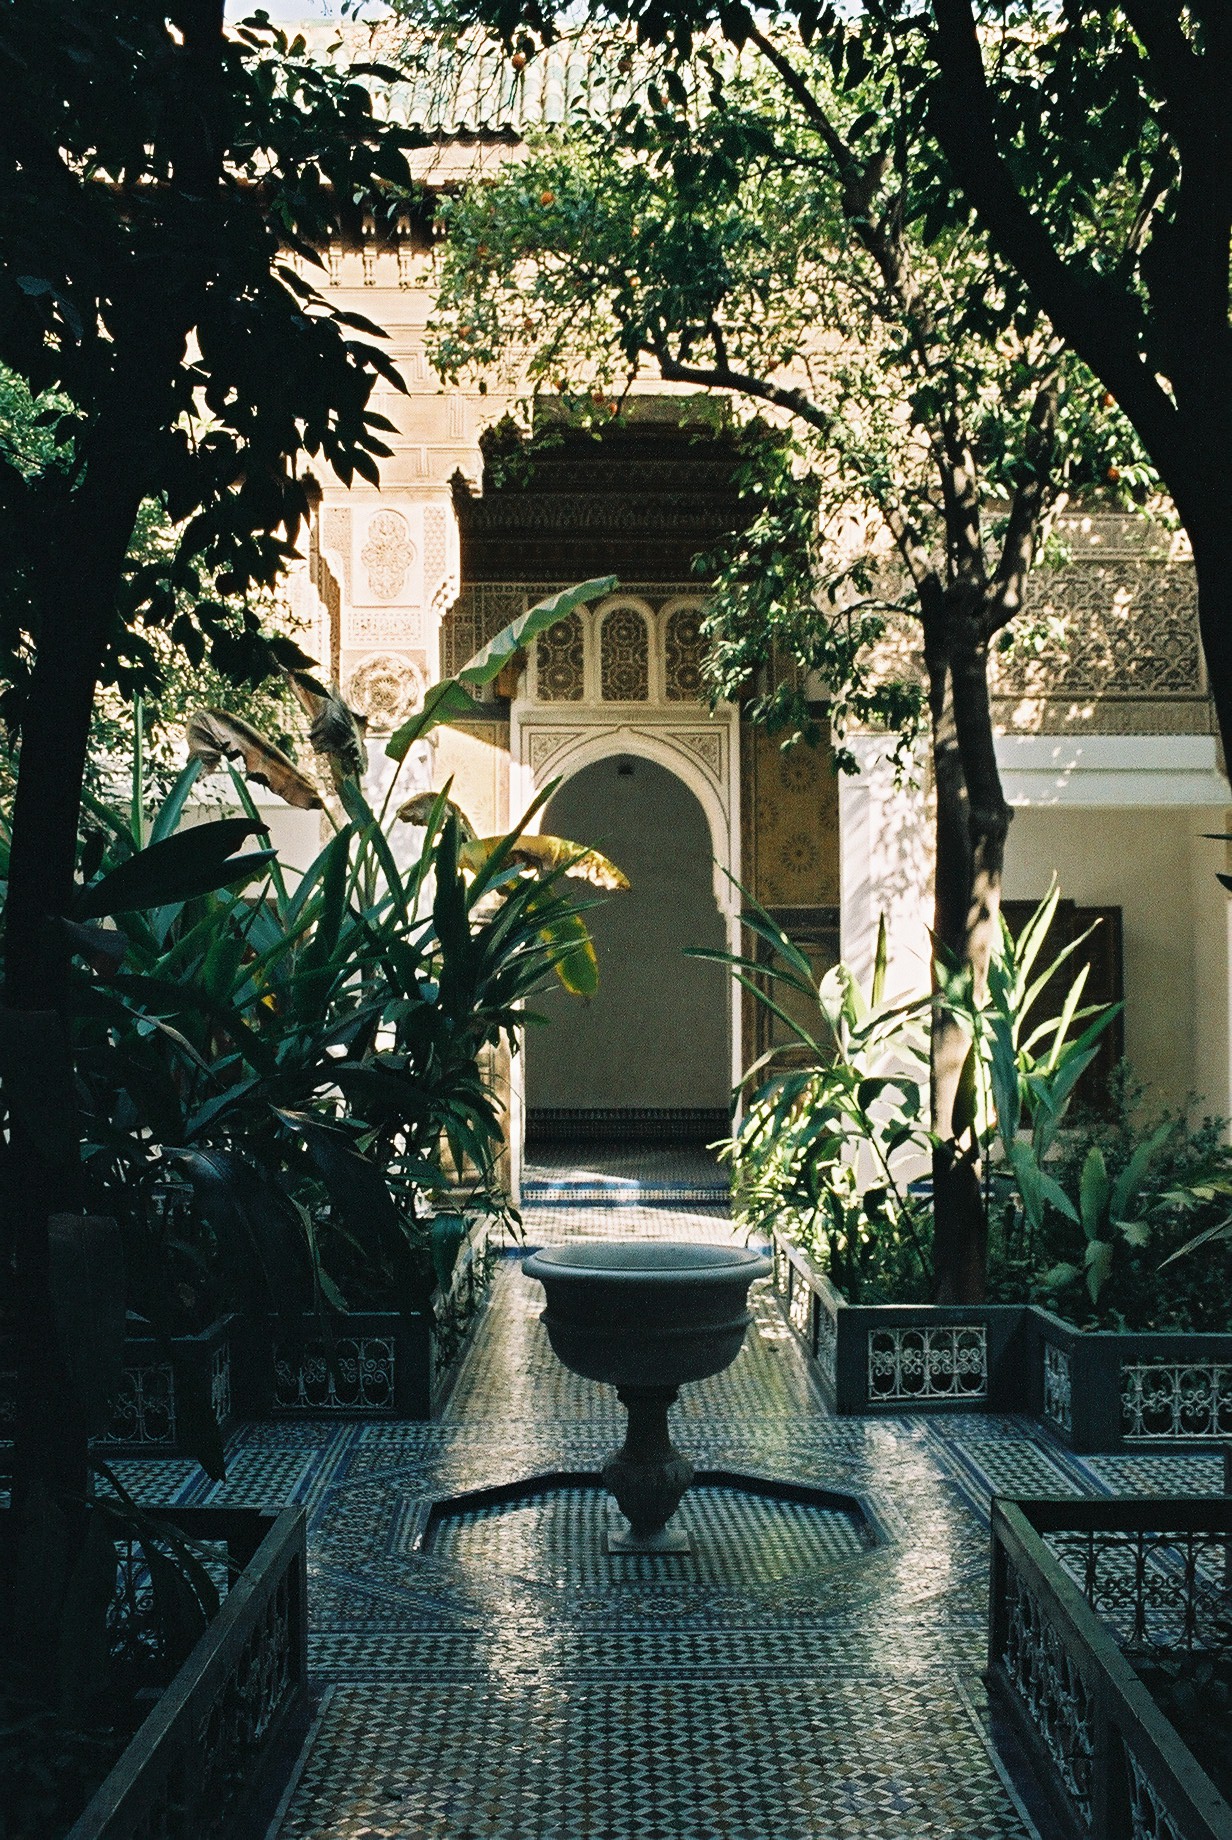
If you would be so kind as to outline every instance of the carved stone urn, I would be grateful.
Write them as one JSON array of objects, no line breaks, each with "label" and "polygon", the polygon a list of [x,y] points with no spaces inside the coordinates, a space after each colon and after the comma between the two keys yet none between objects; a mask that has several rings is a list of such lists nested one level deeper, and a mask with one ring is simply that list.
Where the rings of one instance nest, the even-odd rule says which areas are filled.
[{"label": "carved stone urn", "polygon": [[681,1386],[720,1373],[736,1359],[750,1320],[746,1299],[750,1283],[770,1272],[770,1259],[748,1248],[693,1242],[599,1241],[542,1249],[523,1261],[523,1272],[543,1284],[548,1304],[542,1315],[553,1350],[565,1366],[584,1378],[614,1386],[629,1415],[625,1440],[603,1469],[603,1479],[630,1526],[607,1535],[610,1552],[688,1552],[687,1535],[668,1526],[694,1475],[692,1465],[672,1444],[666,1416]]}]

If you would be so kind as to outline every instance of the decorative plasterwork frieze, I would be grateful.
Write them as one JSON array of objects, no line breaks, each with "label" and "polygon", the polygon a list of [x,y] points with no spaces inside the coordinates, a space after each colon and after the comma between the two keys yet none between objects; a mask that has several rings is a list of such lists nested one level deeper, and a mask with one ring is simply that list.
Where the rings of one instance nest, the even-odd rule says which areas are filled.
[{"label": "decorative plasterwork frieze", "polygon": [[727,735],[724,729],[715,727],[675,728],[659,731],[670,741],[700,763],[718,785],[723,783],[727,770],[726,751]]},{"label": "decorative plasterwork frieze", "polygon": [[370,655],[355,666],[348,679],[346,695],[348,703],[368,721],[370,733],[388,734],[422,705],[424,687],[423,675],[413,662],[394,653],[383,652]]}]

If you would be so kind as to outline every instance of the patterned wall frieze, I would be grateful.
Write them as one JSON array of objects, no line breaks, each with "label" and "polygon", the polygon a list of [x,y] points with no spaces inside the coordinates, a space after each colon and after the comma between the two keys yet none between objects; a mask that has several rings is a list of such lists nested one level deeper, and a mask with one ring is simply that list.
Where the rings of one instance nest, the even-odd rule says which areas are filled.
[{"label": "patterned wall frieze", "polygon": [[550,768],[555,758],[575,748],[584,738],[585,730],[553,728],[534,730],[528,734],[526,746],[527,756],[536,784],[541,784],[546,778],[551,777]]},{"label": "patterned wall frieze", "polygon": [[416,605],[380,608],[350,607],[345,615],[345,644],[350,649],[380,646],[402,649],[419,649],[423,642],[422,610]]},{"label": "patterned wall frieze", "polygon": [[336,562],[343,591],[348,602],[352,594],[352,510],[346,506],[325,506],[321,515],[321,546]]},{"label": "patterned wall frieze", "polygon": [[[1083,527],[1067,544],[1070,561],[1037,568],[1030,580],[1025,611],[1006,649],[995,651],[989,666],[996,727],[1002,733],[1213,734],[1197,617],[1196,576],[1172,532],[1137,519],[1100,517],[1080,520]],[[924,673],[919,625],[906,615],[892,619],[873,659],[873,677],[906,676],[922,682]]]},{"label": "patterned wall frieze", "polygon": [[741,734],[743,861],[746,884],[762,904],[773,908],[836,904],[839,899],[839,829],[838,786],[829,751],[802,743],[784,753],[776,740],[761,728],[749,726]]},{"label": "patterned wall frieze", "polygon": [[664,737],[695,759],[718,784],[723,784],[726,776],[727,734],[724,728],[716,726],[704,728],[690,729],[671,728],[662,730]]},{"label": "patterned wall frieze", "polygon": [[448,566],[447,531],[447,512],[442,505],[428,505],[423,511],[423,567],[425,599],[435,612],[441,610],[450,596],[451,583]]}]

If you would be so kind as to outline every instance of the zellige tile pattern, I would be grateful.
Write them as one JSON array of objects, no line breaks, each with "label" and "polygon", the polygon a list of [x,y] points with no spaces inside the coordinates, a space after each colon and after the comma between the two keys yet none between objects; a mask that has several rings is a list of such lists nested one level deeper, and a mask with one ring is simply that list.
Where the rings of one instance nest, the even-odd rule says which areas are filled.
[{"label": "zellige tile pattern", "polygon": [[[443,1423],[243,1425],[233,1439],[225,1485],[171,1464],[124,1465],[126,1485],[150,1472],[181,1500],[305,1501],[310,1514],[311,1667],[329,1696],[276,1840],[852,1840],[1027,1840],[1032,1831],[994,1765],[982,1730],[987,1508],[992,1492],[1055,1494],[1218,1488],[1219,1454],[1076,1459],[1030,1423],[974,1414],[845,1421],[828,1417],[768,1294],[753,1298],[756,1322],[732,1370],[685,1393],[672,1415],[677,1441],[698,1467],[755,1473],[862,1498],[882,1535],[872,1544],[859,1518],[707,1487],[684,1504],[697,1538],[689,1560],[610,1560],[600,1547],[606,1504],[587,1488],[520,1490],[499,1510],[440,1516],[424,1549],[430,1506],[466,1491],[598,1468],[618,1440],[623,1416],[612,1395],[561,1370],[537,1318],[542,1295],[508,1259]],[[727,1238],[732,1228],[716,1209],[569,1206],[526,1210],[530,1245],[572,1237]]]}]

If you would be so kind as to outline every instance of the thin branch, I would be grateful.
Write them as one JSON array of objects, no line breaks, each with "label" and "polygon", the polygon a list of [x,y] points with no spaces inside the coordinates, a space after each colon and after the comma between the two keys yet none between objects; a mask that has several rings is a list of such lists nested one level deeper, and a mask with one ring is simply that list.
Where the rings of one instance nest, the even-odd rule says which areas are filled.
[{"label": "thin branch", "polygon": [[1055,370],[1042,382],[1033,404],[1024,444],[1025,474],[1015,491],[1002,544],[1000,562],[981,626],[981,636],[986,643],[1021,611],[1025,599],[1026,585],[1034,559],[1042,516],[1053,491],[1052,464],[1058,408],[1058,380]]},{"label": "thin branch", "polygon": [[644,344],[642,348],[647,355],[654,358],[665,381],[691,383],[704,388],[728,389],[766,401],[791,413],[826,434],[833,423],[829,414],[798,390],[778,385],[733,368],[730,364],[718,362],[711,367],[692,364],[673,356],[661,336]]}]

